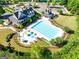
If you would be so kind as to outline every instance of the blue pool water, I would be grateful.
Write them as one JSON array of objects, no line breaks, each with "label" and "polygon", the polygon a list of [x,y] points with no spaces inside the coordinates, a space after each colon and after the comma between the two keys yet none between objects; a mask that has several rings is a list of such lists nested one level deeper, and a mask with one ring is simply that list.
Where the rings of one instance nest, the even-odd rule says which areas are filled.
[{"label": "blue pool water", "polygon": [[51,39],[55,36],[56,36],[59,31],[60,30],[54,27],[52,27],[46,24],[42,21],[40,22],[39,22],[32,27],[33,29],[39,32],[48,38]]}]

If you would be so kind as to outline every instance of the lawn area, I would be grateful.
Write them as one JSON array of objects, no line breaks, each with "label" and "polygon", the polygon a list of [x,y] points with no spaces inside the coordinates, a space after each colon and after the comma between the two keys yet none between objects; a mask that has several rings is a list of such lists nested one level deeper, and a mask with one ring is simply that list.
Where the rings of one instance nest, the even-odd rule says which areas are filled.
[{"label": "lawn area", "polygon": [[14,31],[10,30],[11,29],[0,29],[0,44],[3,44],[5,47],[7,43],[6,40],[6,36]]},{"label": "lawn area", "polygon": [[55,20],[57,23],[63,26],[66,26],[73,30],[76,30],[77,29],[76,16],[68,16],[58,15],[60,16],[56,19]]},{"label": "lawn area", "polygon": [[14,47],[15,49],[15,50],[23,52],[30,52],[31,48],[27,48],[19,46],[13,39],[9,42],[11,43],[11,47]]},{"label": "lawn area", "polygon": [[[50,47],[50,45],[44,41],[40,39],[36,40],[38,41],[30,45],[31,47],[31,48],[27,48],[20,46],[16,43],[14,38],[12,39],[11,39],[10,43],[12,48],[13,46],[15,49],[15,50],[23,52],[30,52],[31,50],[32,47],[36,45],[40,46],[41,47]],[[3,29],[1,30],[0,31],[0,44],[5,45],[3,46],[8,46],[8,43],[6,41],[6,35],[7,35],[13,32],[12,30],[8,29]]]},{"label": "lawn area", "polygon": [[36,42],[32,45],[31,46],[37,45],[41,47],[50,47],[50,45],[46,42],[41,39],[38,39],[37,42]]},{"label": "lawn area", "polygon": [[14,40],[11,40],[10,43],[11,43],[11,47],[14,47],[15,49],[15,50],[23,52],[30,52],[33,46],[37,45],[41,47],[50,47],[49,44],[46,43],[46,42],[39,40],[37,42],[33,43],[30,44],[31,48],[19,46]]}]

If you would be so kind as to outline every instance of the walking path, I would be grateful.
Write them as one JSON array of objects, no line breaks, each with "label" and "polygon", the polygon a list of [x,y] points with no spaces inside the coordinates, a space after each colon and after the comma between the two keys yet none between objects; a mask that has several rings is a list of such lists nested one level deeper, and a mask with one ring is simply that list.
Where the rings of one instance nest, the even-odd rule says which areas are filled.
[{"label": "walking path", "polygon": [[12,27],[0,27],[0,29],[10,29],[14,31],[15,32],[17,31]]}]

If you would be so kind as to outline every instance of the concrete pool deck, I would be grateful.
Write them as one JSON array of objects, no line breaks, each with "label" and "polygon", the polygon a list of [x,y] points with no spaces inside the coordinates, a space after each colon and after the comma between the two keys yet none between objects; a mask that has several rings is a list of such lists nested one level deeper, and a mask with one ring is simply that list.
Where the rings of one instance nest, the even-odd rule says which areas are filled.
[{"label": "concrete pool deck", "polygon": [[[23,40],[27,40],[29,42],[23,44],[30,44],[32,42],[37,41],[37,38],[44,38],[49,41],[52,40],[50,39],[46,36],[38,31],[32,28],[33,26],[42,21],[43,22],[50,27],[58,29],[58,31],[55,36],[54,35],[52,39],[56,38],[57,37],[62,37],[64,33],[64,31],[62,29],[55,26],[51,24],[51,21],[50,23],[49,18],[42,17],[42,18],[37,21],[37,22],[32,24],[25,29],[24,28],[21,32],[20,30],[20,35],[19,40],[22,44],[23,42]],[[28,31],[32,32],[36,34],[35,37],[35,38],[28,37],[27,34],[23,34],[26,32],[28,32]],[[45,28],[44,27],[44,29],[45,29]]]}]

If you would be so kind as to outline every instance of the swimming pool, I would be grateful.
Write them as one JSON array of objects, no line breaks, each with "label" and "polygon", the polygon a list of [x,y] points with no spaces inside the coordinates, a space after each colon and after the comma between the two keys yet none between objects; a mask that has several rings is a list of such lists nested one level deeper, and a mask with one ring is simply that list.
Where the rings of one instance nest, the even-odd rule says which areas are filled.
[{"label": "swimming pool", "polygon": [[33,29],[39,32],[44,35],[44,36],[48,38],[48,40],[53,39],[55,36],[56,38],[56,34],[57,36],[60,30],[58,30],[60,29],[54,26],[50,26],[44,22],[42,21],[39,22],[33,26],[32,25],[32,29]]}]

